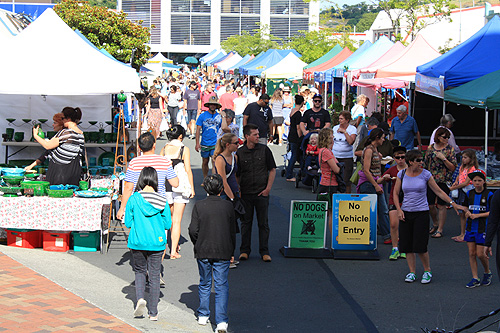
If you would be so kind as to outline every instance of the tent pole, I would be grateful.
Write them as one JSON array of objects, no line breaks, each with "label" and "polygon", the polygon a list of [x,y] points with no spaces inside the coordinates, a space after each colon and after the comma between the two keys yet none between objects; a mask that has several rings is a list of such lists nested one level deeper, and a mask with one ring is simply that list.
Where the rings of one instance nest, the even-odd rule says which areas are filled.
[{"label": "tent pole", "polygon": [[324,108],[327,109],[327,93],[328,95],[327,88],[327,82],[325,82],[324,85]]},{"label": "tent pole", "polygon": [[487,174],[487,169],[488,151],[488,122],[489,118],[488,113],[488,109],[489,108],[485,107],[485,164],[484,166],[485,170],[484,170]]},{"label": "tent pole", "polygon": [[443,98],[443,117],[446,113],[446,102]]}]

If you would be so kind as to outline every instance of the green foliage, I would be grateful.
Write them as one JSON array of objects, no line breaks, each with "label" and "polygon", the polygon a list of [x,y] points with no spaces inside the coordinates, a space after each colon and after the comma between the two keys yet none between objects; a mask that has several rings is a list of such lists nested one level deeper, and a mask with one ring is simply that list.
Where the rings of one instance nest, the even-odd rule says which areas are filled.
[{"label": "green foliage", "polygon": [[234,35],[229,37],[221,43],[221,48],[227,52],[234,51],[243,56],[249,54],[257,55],[260,53],[272,48],[280,48],[281,39],[270,34],[267,26],[258,29],[254,29],[253,33],[246,31],[242,31],[241,35]]},{"label": "green foliage", "polygon": [[145,44],[149,42],[150,36],[149,29],[141,26],[140,23],[134,23],[128,20],[123,12],[117,13],[102,7],[91,7],[88,2],[69,0],[63,0],[54,7],[55,12],[73,29],[77,29],[84,35],[99,49],[104,48],[114,57],[118,60],[126,63],[130,62],[133,50],[135,49],[133,63],[133,67],[137,69],[142,65],[146,63],[149,57],[150,48]]},{"label": "green foliage", "polygon": [[356,30],[360,32],[368,31],[376,18],[378,14],[379,13],[365,13],[361,18],[357,24],[356,26]]},{"label": "green foliage", "polygon": [[112,0],[89,0],[89,4],[90,6],[103,7],[112,9],[116,9],[116,1]]},{"label": "green foliage", "polygon": [[[377,13],[380,9],[374,4],[368,4],[364,2],[360,2],[359,4],[351,5],[344,4],[342,7],[337,6],[333,6],[330,8],[322,11],[320,15],[324,17],[337,18],[341,18],[348,25],[353,26],[357,26],[358,22],[362,19],[365,14],[370,13]],[[337,22],[340,24],[341,22]]]},{"label": "green foliage", "polygon": [[[451,0],[382,0],[378,1],[379,7],[389,16],[393,29],[397,34],[400,33],[401,20],[403,19],[408,23],[408,27],[406,33],[410,35],[412,40],[419,31],[430,25],[438,22],[442,20],[450,21],[451,10],[455,8],[455,6]],[[427,16],[431,19],[418,19],[422,16]]]},{"label": "green foliage", "polygon": [[301,60],[307,63],[310,63],[322,56],[335,46],[337,43],[335,40],[331,39],[331,29],[324,29],[317,31],[299,31],[300,35],[296,35],[292,37],[291,41],[284,46],[285,49],[294,49],[298,51],[302,56]]}]

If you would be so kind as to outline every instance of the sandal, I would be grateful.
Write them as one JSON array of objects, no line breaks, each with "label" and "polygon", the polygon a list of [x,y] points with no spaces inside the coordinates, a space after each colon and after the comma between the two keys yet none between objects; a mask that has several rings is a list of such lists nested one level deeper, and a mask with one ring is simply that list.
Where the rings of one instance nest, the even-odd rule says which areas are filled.
[{"label": "sandal", "polygon": [[178,254],[172,254],[170,255],[170,259],[172,260],[181,258],[181,255],[177,253]]},{"label": "sandal", "polygon": [[443,237],[442,232],[438,231],[435,232],[435,233],[430,236],[433,238],[439,238]]},{"label": "sandal", "polygon": [[438,226],[434,226],[430,228],[429,233],[430,234],[432,235],[436,233],[438,229]]},{"label": "sandal", "polygon": [[288,178],[290,179],[286,179],[286,181],[291,182],[295,182],[296,180],[296,178]]}]

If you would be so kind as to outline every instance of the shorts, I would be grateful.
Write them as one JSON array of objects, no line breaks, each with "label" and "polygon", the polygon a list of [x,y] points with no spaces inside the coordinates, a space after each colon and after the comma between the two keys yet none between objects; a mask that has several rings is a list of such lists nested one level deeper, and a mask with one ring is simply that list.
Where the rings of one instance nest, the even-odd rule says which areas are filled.
[{"label": "shorts", "polygon": [[319,201],[327,201],[323,198],[322,200],[321,195],[324,194],[328,194],[328,209],[331,209],[332,207],[332,195],[338,192],[338,187],[336,186],[328,186],[322,185],[320,184],[317,191],[317,196],[316,200]]},{"label": "shorts", "polygon": [[486,233],[485,232],[481,233],[466,231],[464,238],[464,241],[469,242],[474,242],[478,245],[483,245],[484,247]]},{"label": "shorts", "polygon": [[429,211],[409,212],[404,211],[405,220],[399,222],[399,251],[403,253],[425,253],[429,250],[427,249],[429,237],[429,223],[430,219],[429,215]]},{"label": "shorts", "polygon": [[354,163],[352,156],[351,158],[337,158],[338,162],[344,163],[345,168],[344,169],[344,175],[343,179],[347,186],[350,186],[351,184],[350,178],[351,178],[353,173]]},{"label": "shorts", "polygon": [[186,111],[187,113],[187,120],[188,124],[191,120],[194,120],[195,122],[197,115],[197,110],[188,110]]},{"label": "shorts", "polygon": [[[430,187],[427,187],[427,197],[428,205],[431,206],[436,204],[436,198],[437,200],[437,204],[443,206],[448,206],[450,202],[445,202],[434,193]],[[449,187],[444,183],[437,183],[438,186],[448,195],[449,195],[450,191]]]},{"label": "shorts", "polygon": [[180,193],[174,192],[166,192],[166,198],[169,205],[176,203],[181,203],[185,204],[189,203],[189,198],[185,197]]},{"label": "shorts", "polygon": [[208,158],[214,155],[215,146],[203,146],[202,144],[201,148],[201,152],[200,153],[202,158]]},{"label": "shorts", "polygon": [[391,204],[389,206],[388,204],[389,211],[396,211],[397,209],[395,205]]},{"label": "shorts", "polygon": [[276,125],[282,125],[284,121],[284,117],[273,117],[273,124]]}]

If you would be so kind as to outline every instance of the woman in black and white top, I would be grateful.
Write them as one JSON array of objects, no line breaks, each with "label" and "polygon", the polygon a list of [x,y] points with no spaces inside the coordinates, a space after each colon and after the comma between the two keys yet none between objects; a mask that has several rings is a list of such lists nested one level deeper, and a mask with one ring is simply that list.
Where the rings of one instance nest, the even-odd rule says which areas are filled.
[{"label": "woman in black and white top", "polygon": [[45,149],[50,150],[49,157],[49,167],[47,173],[47,180],[51,185],[66,184],[78,186],[81,178],[82,168],[81,159],[83,154],[84,144],[84,139],[83,132],[77,127],[77,123],[82,119],[82,113],[80,108],[65,107],[62,111],[63,117],[64,129],[58,132],[56,136],[49,140],[42,139],[38,134],[38,126],[33,129],[33,136],[36,141],[42,145]]}]

